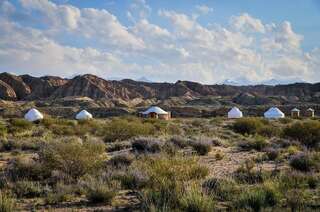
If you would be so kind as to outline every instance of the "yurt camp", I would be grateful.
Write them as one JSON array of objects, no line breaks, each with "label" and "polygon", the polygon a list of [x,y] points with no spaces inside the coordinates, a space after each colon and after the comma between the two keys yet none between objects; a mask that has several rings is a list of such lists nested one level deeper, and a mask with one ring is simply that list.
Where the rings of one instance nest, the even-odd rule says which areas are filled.
[{"label": "yurt camp", "polygon": [[36,122],[42,120],[44,118],[42,113],[40,113],[37,109],[33,108],[31,109],[25,114],[24,118],[30,122]]},{"label": "yurt camp", "polygon": [[296,118],[300,117],[300,110],[296,108],[295,108],[291,110],[291,116],[292,118]]},{"label": "yurt camp", "polygon": [[242,118],[243,116],[242,110],[241,112],[240,109],[236,107],[233,107],[228,113],[228,118],[231,119]]},{"label": "yurt camp", "polygon": [[93,115],[87,111],[85,110],[83,110],[81,111],[77,114],[75,118],[78,120],[85,120],[92,119],[93,117]]},{"label": "yurt camp", "polygon": [[264,113],[264,117],[268,119],[273,119],[284,118],[285,116],[285,115],[279,108],[275,107],[272,107]]},{"label": "yurt camp", "polygon": [[141,113],[141,116],[145,118],[154,118],[158,119],[169,120],[171,117],[171,113],[166,111],[165,111],[159,107],[155,106],[153,106],[149,108],[145,111]]}]

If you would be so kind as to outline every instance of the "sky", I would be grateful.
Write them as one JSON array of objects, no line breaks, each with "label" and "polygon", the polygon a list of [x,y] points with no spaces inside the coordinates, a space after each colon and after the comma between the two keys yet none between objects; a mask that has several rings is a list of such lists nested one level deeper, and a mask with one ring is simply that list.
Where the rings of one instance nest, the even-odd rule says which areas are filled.
[{"label": "sky", "polygon": [[272,79],[294,81],[320,82],[320,0],[314,0],[170,0],[32,0],[0,0],[0,70],[17,74],[29,74],[35,76],[53,75],[64,77],[70,77],[81,74],[94,74],[106,79],[125,78],[137,79],[143,77],[153,81],[174,82],[178,80],[186,80],[212,84],[230,80],[246,82],[261,82]]}]

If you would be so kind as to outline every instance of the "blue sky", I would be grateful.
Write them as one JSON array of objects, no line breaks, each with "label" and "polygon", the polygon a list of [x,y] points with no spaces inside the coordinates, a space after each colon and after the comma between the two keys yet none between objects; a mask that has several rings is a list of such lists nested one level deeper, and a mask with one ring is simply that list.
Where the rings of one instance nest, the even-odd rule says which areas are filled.
[{"label": "blue sky", "polygon": [[[301,47],[308,50],[320,45],[320,1],[316,0],[270,0],[266,1],[262,0],[182,0],[149,0],[147,2],[154,12],[160,9],[168,9],[191,14],[194,12],[195,5],[206,5],[209,7],[213,8],[214,12],[198,20],[205,25],[211,22],[226,24],[231,16],[244,13],[248,13],[253,16],[258,18],[267,23],[273,22],[278,23],[286,20],[290,22],[297,33],[301,34],[305,37]],[[58,4],[68,3],[82,8],[91,7],[105,9],[110,11],[117,16],[122,23],[130,24],[126,16],[126,12],[133,0],[92,0],[88,1],[80,0],[54,0]],[[150,20],[163,26],[166,26],[166,23],[158,18],[157,14],[151,13]]]},{"label": "blue sky", "polygon": [[105,78],[135,78],[146,77],[154,81],[165,81],[188,80],[206,83],[216,83],[227,79],[258,82],[273,79],[293,81],[303,80],[312,82],[320,81],[319,67],[320,61],[320,1],[314,0],[210,0],[102,0],[10,0],[0,0],[0,64],[0,71],[7,71],[19,74],[73,76],[77,74],[93,73]]}]

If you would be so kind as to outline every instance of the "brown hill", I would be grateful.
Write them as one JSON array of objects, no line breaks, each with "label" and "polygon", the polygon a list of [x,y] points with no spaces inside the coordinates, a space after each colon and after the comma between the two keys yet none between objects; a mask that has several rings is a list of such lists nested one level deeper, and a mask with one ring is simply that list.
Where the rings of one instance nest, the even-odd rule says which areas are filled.
[{"label": "brown hill", "polygon": [[18,76],[7,73],[0,73],[0,98],[6,100],[51,100],[74,96],[83,97],[88,97],[94,100],[107,100],[127,102],[141,102],[141,99],[148,100],[152,102],[160,101],[168,103],[172,102],[190,102],[192,105],[197,104],[220,104],[225,105],[231,103],[243,105],[277,104],[300,103],[320,103],[320,83],[315,84],[299,83],[287,85],[269,86],[264,85],[250,86],[209,85],[204,85],[199,83],[187,81],[178,81],[175,83],[155,83],[141,82],[128,79],[119,81],[109,81],[90,74],[77,76],[72,79],[65,79],[58,77],[49,76],[43,77],[34,77],[27,75]]}]

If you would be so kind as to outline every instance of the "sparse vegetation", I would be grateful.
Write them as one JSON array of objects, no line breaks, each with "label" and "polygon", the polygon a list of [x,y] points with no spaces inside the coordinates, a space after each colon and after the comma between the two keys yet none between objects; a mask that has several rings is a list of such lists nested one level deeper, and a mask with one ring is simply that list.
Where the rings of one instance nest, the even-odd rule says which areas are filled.
[{"label": "sparse vegetation", "polygon": [[36,124],[19,119],[2,120],[0,127],[0,165],[1,169],[0,178],[1,197],[0,202],[0,211],[14,211],[24,207],[33,208],[34,202],[39,203],[35,207],[40,210],[50,207],[60,207],[72,210],[79,206],[92,209],[125,207],[129,210],[154,211],[217,211],[221,210],[234,211],[270,211],[319,209],[319,170],[320,158],[316,126],[310,129],[311,123],[317,125],[318,120],[306,121],[288,119],[287,121],[274,120],[270,121],[258,118],[245,118],[237,120],[226,121],[222,118],[218,119],[176,119],[168,122],[150,119],[138,119],[134,117],[123,117],[99,120],[77,121],[60,118],[47,118]]}]

